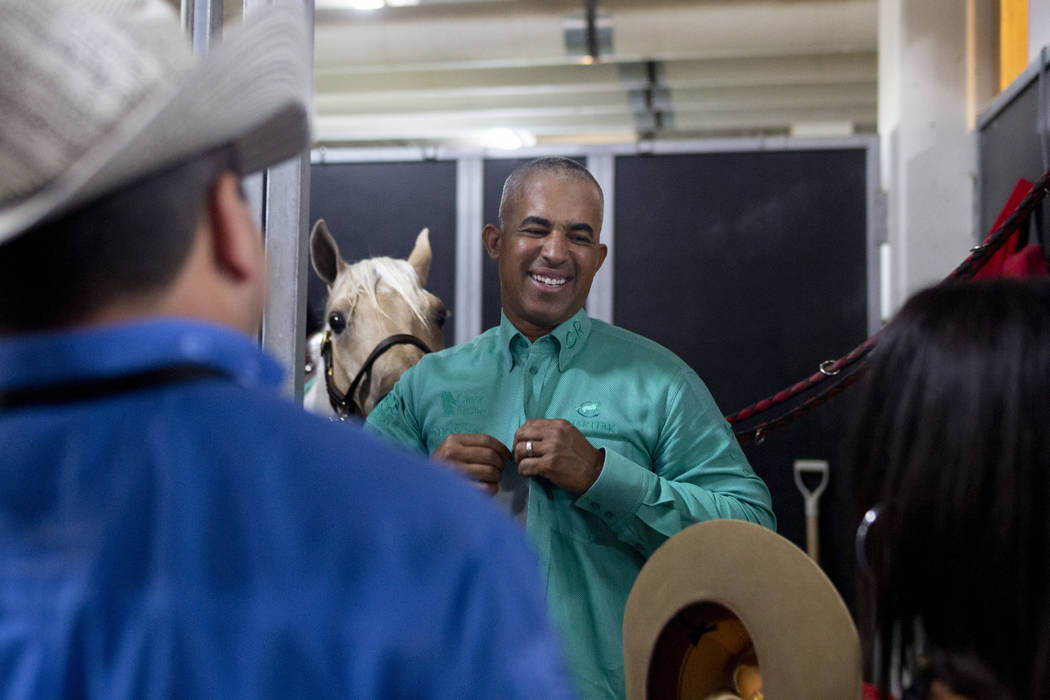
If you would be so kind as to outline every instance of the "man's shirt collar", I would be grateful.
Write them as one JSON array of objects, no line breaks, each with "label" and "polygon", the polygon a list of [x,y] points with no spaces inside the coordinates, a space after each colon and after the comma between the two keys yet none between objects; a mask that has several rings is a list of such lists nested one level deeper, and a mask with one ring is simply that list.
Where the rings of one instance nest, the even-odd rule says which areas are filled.
[{"label": "man's shirt collar", "polygon": [[279,387],[283,372],[274,360],[260,350],[254,340],[243,334],[218,325],[185,319],[158,318],[124,324],[92,327],[9,337],[0,340],[0,365],[6,369],[0,378],[0,390],[66,381],[101,378],[151,370],[181,363],[193,363],[217,370],[243,386]]},{"label": "man's shirt collar", "polygon": [[[564,371],[584,346],[592,328],[592,321],[582,307],[573,316],[557,326],[547,335],[540,338],[535,342],[554,342],[557,349],[559,370]],[[505,350],[506,372],[510,372],[516,364],[520,363],[529,350],[530,342],[509,320],[502,311],[499,329],[500,347]]]}]

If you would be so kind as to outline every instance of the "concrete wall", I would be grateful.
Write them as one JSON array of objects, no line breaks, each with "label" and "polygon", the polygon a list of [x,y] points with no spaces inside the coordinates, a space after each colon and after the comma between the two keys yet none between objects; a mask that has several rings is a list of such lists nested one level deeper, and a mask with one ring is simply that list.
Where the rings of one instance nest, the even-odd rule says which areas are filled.
[{"label": "concrete wall", "polygon": [[976,239],[975,216],[976,140],[974,128],[976,111],[992,96],[997,59],[994,49],[995,3],[990,0],[880,0],[879,122],[882,162],[882,183],[887,199],[887,235],[890,246],[890,313],[915,291],[943,279],[966,255]]}]

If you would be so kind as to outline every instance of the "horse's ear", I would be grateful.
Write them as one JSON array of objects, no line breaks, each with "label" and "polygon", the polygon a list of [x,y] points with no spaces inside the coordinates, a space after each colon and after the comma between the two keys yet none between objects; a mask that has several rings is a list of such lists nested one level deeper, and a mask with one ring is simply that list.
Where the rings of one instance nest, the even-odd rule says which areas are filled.
[{"label": "horse's ear", "polygon": [[427,281],[432,255],[429,239],[429,229],[424,227],[418,235],[413,249],[407,260],[415,270],[419,281],[420,286],[425,286]]},{"label": "horse's ear", "polygon": [[322,280],[329,286],[333,285],[339,272],[345,265],[340,255],[337,243],[330,233],[324,220],[320,218],[314,226],[310,238],[311,261],[314,269]]}]

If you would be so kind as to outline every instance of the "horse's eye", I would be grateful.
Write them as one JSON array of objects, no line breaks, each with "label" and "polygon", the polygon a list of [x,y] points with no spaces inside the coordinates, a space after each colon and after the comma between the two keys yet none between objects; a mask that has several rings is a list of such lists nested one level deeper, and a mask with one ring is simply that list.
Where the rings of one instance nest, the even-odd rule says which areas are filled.
[{"label": "horse's eye", "polygon": [[334,312],[329,315],[328,324],[332,331],[337,334],[342,332],[346,326],[346,321],[343,315],[339,312]]},{"label": "horse's eye", "polygon": [[448,313],[446,309],[442,306],[435,309],[434,314],[434,320],[439,328],[443,328],[447,319]]}]

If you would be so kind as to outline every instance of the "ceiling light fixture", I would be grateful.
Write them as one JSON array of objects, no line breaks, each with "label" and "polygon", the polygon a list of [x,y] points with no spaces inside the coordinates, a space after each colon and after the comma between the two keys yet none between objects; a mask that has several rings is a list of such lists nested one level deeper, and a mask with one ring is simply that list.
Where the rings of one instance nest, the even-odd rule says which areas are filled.
[{"label": "ceiling light fixture", "polygon": [[496,127],[488,130],[485,135],[484,142],[488,147],[504,150],[514,150],[526,147],[530,147],[536,145],[536,136],[529,131],[504,127]]},{"label": "ceiling light fixture", "polygon": [[315,0],[315,10],[374,10],[383,8],[385,5],[384,0]]}]

